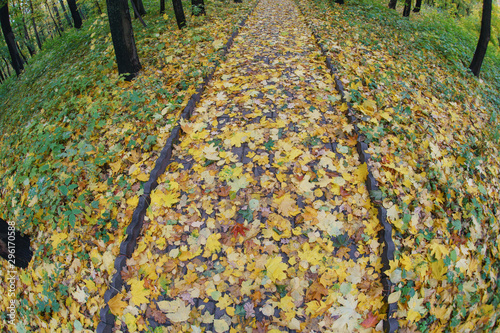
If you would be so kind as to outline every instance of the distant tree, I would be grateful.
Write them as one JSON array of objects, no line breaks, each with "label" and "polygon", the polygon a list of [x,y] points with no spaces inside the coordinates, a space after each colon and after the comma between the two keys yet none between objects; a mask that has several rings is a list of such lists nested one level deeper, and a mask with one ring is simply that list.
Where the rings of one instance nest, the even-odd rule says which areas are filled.
[{"label": "distant tree", "polygon": [[180,0],[172,0],[174,12],[175,14],[177,24],[179,29],[186,27],[186,20],[185,15],[183,10],[182,1]]},{"label": "distant tree", "polygon": [[130,81],[135,77],[142,67],[140,63],[136,48],[134,36],[129,8],[127,0],[106,0],[110,29],[112,37],[119,73],[125,75],[125,80]]},{"label": "distant tree", "polygon": [[37,43],[38,46],[41,51],[42,47],[42,44],[40,36],[36,22],[35,18],[35,14],[32,0],[29,0],[28,2],[29,4],[31,13],[30,13],[32,25],[34,30]]},{"label": "distant tree", "polygon": [[491,35],[491,22],[492,4],[492,0],[483,0],[481,27],[480,34],[477,46],[471,63],[469,67],[475,76],[479,76],[479,75]]},{"label": "distant tree", "polygon": [[335,3],[340,4],[344,4],[344,0],[335,0]]},{"label": "distant tree", "polygon": [[388,6],[391,9],[396,9],[397,1],[398,0],[390,0]]},{"label": "distant tree", "polygon": [[67,21],[69,26],[72,26],[72,23],[65,6],[63,0],[59,0],[60,5],[62,9],[64,15]]},{"label": "distant tree", "polygon": [[0,3],[0,22],[2,30],[11,58],[11,63],[17,75],[19,76],[24,68],[22,60],[19,53],[18,47],[15,40],[14,34],[11,27],[7,0],[2,0]]},{"label": "distant tree", "polygon": [[160,0],[160,13],[163,14],[165,13],[165,0]]},{"label": "distant tree", "polygon": [[76,29],[80,29],[82,25],[82,19],[78,10],[77,3],[76,5],[76,0],[67,0],[68,6],[70,10],[73,19],[74,25],[74,26]]},{"label": "distant tree", "polygon": [[196,16],[205,15],[206,15],[204,0],[191,0],[192,8],[192,14]]},{"label": "distant tree", "polygon": [[234,0],[234,3],[242,3],[242,0]]},{"label": "distant tree", "polygon": [[139,16],[143,16],[147,14],[143,3],[142,0],[132,0],[133,5],[134,5],[137,10],[137,11],[135,14],[135,18],[138,18]]}]

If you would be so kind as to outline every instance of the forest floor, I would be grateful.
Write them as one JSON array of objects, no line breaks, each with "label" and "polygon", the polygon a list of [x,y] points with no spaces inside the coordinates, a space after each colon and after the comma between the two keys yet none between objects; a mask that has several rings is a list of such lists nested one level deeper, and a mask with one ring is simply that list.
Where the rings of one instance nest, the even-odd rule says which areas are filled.
[{"label": "forest floor", "polygon": [[[491,331],[500,324],[498,281],[500,274],[499,92],[490,70],[484,83],[466,72],[452,46],[456,41],[451,33],[441,42],[424,18],[401,19],[375,2],[339,6],[328,1],[296,0],[261,0],[238,4],[207,1],[209,15],[205,18],[190,17],[189,27],[181,32],[164,27],[165,20],[173,25],[171,12],[138,32],[137,39],[144,70],[133,83],[117,82],[111,44],[100,17],[86,31],[73,33],[62,48],[71,56],[81,55],[88,67],[63,69],[48,50],[21,77],[1,102],[13,110],[10,118],[1,114],[0,207],[21,230],[31,233],[35,253],[32,265],[15,280],[18,300],[16,332],[94,330],[99,323],[118,331],[189,332],[381,332],[389,303],[398,305],[395,315],[402,332]],[[386,211],[396,249],[389,268],[382,264],[380,206]],[[203,78],[216,67],[190,118],[182,118],[181,113]],[[225,56],[220,53],[239,21],[251,12]],[[159,173],[155,165],[171,142],[175,141],[166,170]],[[334,65],[345,91],[338,91],[320,44]],[[365,185],[366,177],[374,177],[381,188],[370,192]],[[366,142],[371,160],[358,155],[360,140]],[[382,281],[385,272],[393,286],[385,299]],[[30,80],[47,87],[34,97],[26,95],[34,89]],[[8,283],[2,279],[1,292],[7,295]],[[143,217],[138,211],[146,200],[148,206]],[[81,42],[87,52],[71,47]],[[1,300],[2,309],[7,308],[9,297]],[[130,241],[131,232],[140,236]]]}]

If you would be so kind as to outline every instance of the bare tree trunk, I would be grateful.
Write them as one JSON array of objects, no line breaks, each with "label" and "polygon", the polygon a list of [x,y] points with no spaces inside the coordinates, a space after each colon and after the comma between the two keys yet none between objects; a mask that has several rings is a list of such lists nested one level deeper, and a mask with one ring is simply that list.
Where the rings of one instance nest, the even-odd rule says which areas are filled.
[{"label": "bare tree trunk", "polygon": [[160,0],[160,14],[164,14],[165,12],[165,0]]},{"label": "bare tree trunk", "polygon": [[127,0],[106,0],[109,22],[118,68],[119,73],[125,75],[125,79],[129,81],[133,79],[138,73],[142,67],[140,63],[136,48],[129,8]]},{"label": "bare tree trunk", "polygon": [[40,37],[36,23],[35,19],[35,15],[33,5],[32,0],[29,0],[29,2],[31,13],[31,19],[36,38],[37,44],[40,50],[42,49],[42,45]]},{"label": "bare tree trunk", "polygon": [[491,20],[492,4],[492,0],[483,0],[482,18],[481,25],[481,29],[479,38],[477,46],[471,63],[469,67],[475,76],[479,76],[483,61],[486,54],[487,49],[488,45],[491,35]]},{"label": "bare tree trunk", "polygon": [[35,49],[32,44],[27,27],[24,16],[22,16],[22,20],[23,26],[24,35],[26,43],[25,43],[29,52],[31,57],[33,57],[36,53]]},{"label": "bare tree trunk", "polygon": [[388,7],[391,9],[396,9],[397,1],[398,0],[390,0]]},{"label": "bare tree trunk", "polygon": [[64,28],[62,22],[61,17],[59,13],[59,10],[58,10],[56,5],[54,3],[53,7],[53,11],[54,10],[57,21],[58,21],[59,27],[60,28],[62,32],[64,32]]},{"label": "bare tree trunk", "polygon": [[6,58],[2,56],[2,58],[4,61],[6,65],[7,71],[9,77],[11,76],[11,72],[10,70],[9,63]]},{"label": "bare tree trunk", "polygon": [[413,10],[413,12],[420,12],[422,3],[422,0],[416,0],[415,6]]},{"label": "bare tree trunk", "polygon": [[408,17],[410,16],[411,8],[411,0],[405,0],[405,5],[403,11],[403,17]]},{"label": "bare tree trunk", "polygon": [[173,6],[177,24],[179,29],[186,27],[186,21],[182,5],[182,1],[180,0],[172,0]]},{"label": "bare tree trunk", "polygon": [[74,22],[74,26],[76,29],[80,29],[82,25],[82,19],[79,12],[76,4],[76,0],[67,0],[68,6],[70,10]]},{"label": "bare tree trunk", "polygon": [[101,15],[102,13],[101,7],[100,6],[98,0],[95,0],[94,3],[97,9],[98,14]]},{"label": "bare tree trunk", "polygon": [[72,26],[72,22],[70,16],[69,16],[65,6],[63,0],[59,0],[60,5],[62,9],[64,15],[67,21],[69,26],[71,27]]},{"label": "bare tree trunk", "polygon": [[56,32],[58,33],[61,38],[62,34],[62,33],[53,15],[49,5],[47,1],[45,3],[49,13],[49,15],[51,18],[54,24]]},{"label": "bare tree trunk", "polygon": [[12,66],[16,72],[17,75],[19,76],[24,68],[22,59],[20,58],[19,52],[12,29],[10,22],[8,7],[8,3],[6,1],[5,4],[0,6],[0,22],[2,31],[4,35],[5,41],[8,47],[12,62]]}]

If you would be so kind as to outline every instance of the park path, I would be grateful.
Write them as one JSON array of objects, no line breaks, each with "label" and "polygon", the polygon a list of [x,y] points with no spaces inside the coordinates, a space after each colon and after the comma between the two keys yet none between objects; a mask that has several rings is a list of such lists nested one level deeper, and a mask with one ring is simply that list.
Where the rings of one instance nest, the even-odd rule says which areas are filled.
[{"label": "park path", "polygon": [[353,129],[344,115],[345,110],[318,46],[294,3],[288,0],[261,0],[234,42],[225,62],[219,66],[190,119],[181,121],[182,133],[172,155],[171,162],[151,195],[151,202],[137,246],[122,275],[129,288],[110,301],[110,307],[123,307],[122,328],[142,330],[146,327],[169,326],[169,331],[214,332],[351,332],[374,326],[384,317],[380,261],[381,247],[376,234],[381,228],[364,183],[367,164],[360,164]]}]

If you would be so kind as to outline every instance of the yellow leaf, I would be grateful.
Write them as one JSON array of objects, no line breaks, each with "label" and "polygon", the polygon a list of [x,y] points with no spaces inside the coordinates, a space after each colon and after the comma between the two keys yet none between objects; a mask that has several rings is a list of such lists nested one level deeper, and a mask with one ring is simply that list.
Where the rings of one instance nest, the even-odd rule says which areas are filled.
[{"label": "yellow leaf", "polygon": [[431,254],[435,256],[437,260],[438,259],[442,259],[450,253],[450,251],[446,245],[440,244],[435,240],[434,239],[430,245],[431,250]]},{"label": "yellow leaf", "polygon": [[227,322],[225,320],[221,319],[217,319],[215,320],[214,321],[214,328],[217,333],[221,333],[226,332],[229,330],[229,326]]},{"label": "yellow leaf", "polygon": [[291,198],[289,193],[287,193],[278,198],[274,198],[273,205],[274,206],[278,208],[278,212],[282,215],[286,217],[295,216],[300,213],[299,207],[297,205],[295,200]]},{"label": "yellow leaf", "polygon": [[132,314],[128,312],[123,316],[124,318],[125,324],[126,324],[129,331],[133,332],[137,331],[137,326],[136,321],[137,323],[137,318]]},{"label": "yellow leaf", "polygon": [[137,196],[136,196],[129,198],[127,201],[127,205],[134,207],[136,207],[138,203],[139,199],[139,197]]},{"label": "yellow leaf", "polygon": [[137,180],[142,181],[140,182],[145,182],[149,180],[149,175],[145,174],[146,173],[142,173],[137,176]]},{"label": "yellow leaf", "polygon": [[122,294],[118,294],[113,297],[113,298],[109,300],[108,304],[112,313],[116,316],[121,316],[123,312],[123,311],[127,306],[128,305],[126,302],[122,301],[123,296]]},{"label": "yellow leaf", "polygon": [[275,257],[267,260],[266,264],[267,274],[273,282],[280,281],[286,278],[286,274],[285,271],[288,267],[284,262],[283,264],[281,257],[277,256]]},{"label": "yellow leaf", "polygon": [[389,304],[396,303],[399,299],[401,295],[401,290],[394,292],[390,294],[388,298],[388,302]]},{"label": "yellow leaf", "polygon": [[58,246],[61,241],[66,239],[68,236],[67,234],[63,233],[56,233],[52,235],[50,239],[51,240],[51,244],[54,249]]},{"label": "yellow leaf", "polygon": [[362,163],[354,173],[356,174],[359,182],[363,182],[365,181],[367,176],[368,176],[368,170],[367,165],[366,163]]},{"label": "yellow leaf", "polygon": [[161,301],[157,303],[158,307],[162,312],[166,313],[166,316],[173,322],[182,322],[188,320],[192,308],[188,305],[186,305],[184,301],[180,299],[177,299],[173,301]]},{"label": "yellow leaf", "polygon": [[150,295],[150,290],[145,289],[143,280],[139,280],[134,278],[135,279],[131,279],[129,283],[131,287],[131,292],[130,290],[131,296],[132,294],[131,300],[134,304],[138,306],[142,304],[150,302],[148,301],[150,300],[146,297]]}]

